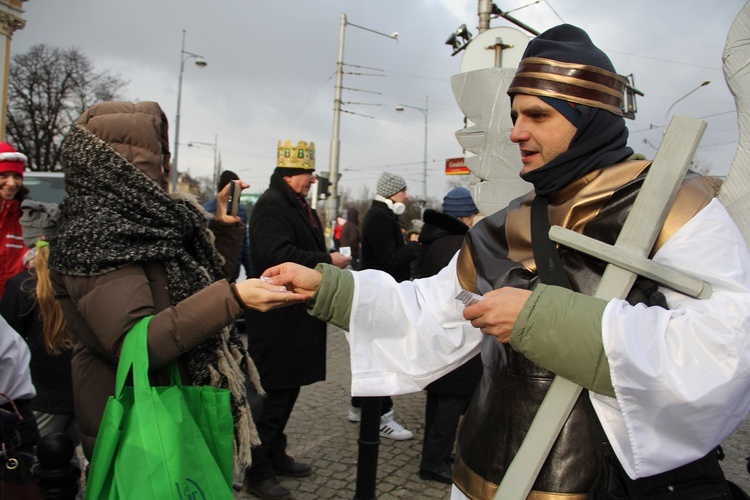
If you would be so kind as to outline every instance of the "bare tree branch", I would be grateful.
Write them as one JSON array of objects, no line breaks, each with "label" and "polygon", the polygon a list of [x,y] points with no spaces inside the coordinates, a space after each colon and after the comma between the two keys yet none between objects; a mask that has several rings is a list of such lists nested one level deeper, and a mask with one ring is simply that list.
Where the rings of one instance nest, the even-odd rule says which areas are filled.
[{"label": "bare tree branch", "polygon": [[11,60],[8,96],[8,111],[6,132],[9,140],[20,151],[28,156],[30,170],[52,171],[61,170],[61,145],[68,128],[83,111],[97,102],[121,99],[121,93],[128,83],[117,76],[106,72],[96,72],[92,61],[77,48],[64,49],[37,43],[25,53],[16,55]]}]

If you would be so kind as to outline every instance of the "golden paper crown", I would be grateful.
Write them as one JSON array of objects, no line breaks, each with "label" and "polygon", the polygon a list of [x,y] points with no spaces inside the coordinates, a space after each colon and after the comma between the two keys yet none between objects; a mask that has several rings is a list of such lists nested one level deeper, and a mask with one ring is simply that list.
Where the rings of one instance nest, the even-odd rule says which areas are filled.
[{"label": "golden paper crown", "polygon": [[278,143],[277,167],[284,168],[290,168],[310,170],[315,170],[315,147],[313,142],[308,143],[300,140],[295,148],[290,140],[288,139],[282,144],[281,140]]}]

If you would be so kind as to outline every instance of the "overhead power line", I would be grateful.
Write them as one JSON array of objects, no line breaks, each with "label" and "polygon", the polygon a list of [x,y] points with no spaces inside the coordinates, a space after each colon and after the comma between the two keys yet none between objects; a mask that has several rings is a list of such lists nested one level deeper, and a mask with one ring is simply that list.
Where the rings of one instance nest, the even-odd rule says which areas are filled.
[{"label": "overhead power line", "polygon": [[[603,48],[607,52],[616,53],[636,57],[675,64],[717,71],[721,71],[721,68],[705,66],[686,62],[667,59],[626,52]],[[549,0],[544,0],[544,2],[554,14],[555,16],[559,18],[562,23],[566,22],[554,8],[551,4]],[[528,5],[519,8],[527,7]]]}]

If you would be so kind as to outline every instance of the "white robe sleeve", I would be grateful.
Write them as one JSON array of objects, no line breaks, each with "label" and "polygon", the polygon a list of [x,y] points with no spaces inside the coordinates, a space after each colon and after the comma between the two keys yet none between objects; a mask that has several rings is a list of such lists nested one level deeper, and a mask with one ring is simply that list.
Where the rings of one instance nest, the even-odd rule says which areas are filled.
[{"label": "white robe sleeve", "polygon": [[724,208],[717,200],[713,201],[679,230],[654,256],[654,260],[707,281],[713,286],[713,295],[707,300],[697,300],[663,288],[670,310],[641,305],[631,306],[623,300],[613,300],[605,308],[602,324],[604,348],[609,361],[616,399],[591,393],[593,405],[618,458],[631,478],[646,477],[669,470],[705,456],[741,425],[750,410],[750,256],[741,235]]},{"label": "white robe sleeve", "polygon": [[348,337],[352,370],[352,396],[380,396],[404,394],[422,390],[426,385],[467,361],[479,352],[482,334],[462,317],[464,305],[454,297],[461,291],[456,272],[457,253],[448,266],[435,276],[417,280],[398,283],[389,275],[383,271],[367,270],[353,273],[355,286]]}]

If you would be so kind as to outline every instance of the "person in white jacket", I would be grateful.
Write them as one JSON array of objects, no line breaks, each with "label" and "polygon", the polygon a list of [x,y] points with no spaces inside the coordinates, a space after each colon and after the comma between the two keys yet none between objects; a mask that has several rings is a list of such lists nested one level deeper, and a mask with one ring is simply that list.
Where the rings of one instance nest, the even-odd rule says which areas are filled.
[{"label": "person in white jacket", "polygon": [[[545,227],[556,224],[613,245],[651,164],[627,147],[627,130],[620,110],[625,82],[583,30],[566,24],[551,29],[530,42],[509,89],[514,127],[509,138],[519,146],[523,165],[521,176],[534,185],[534,190],[478,223],[468,234],[463,247],[444,270],[432,278],[400,283],[377,271],[348,272],[321,265],[313,271],[284,263],[265,272],[275,283],[311,296],[308,312],[350,331],[353,395],[370,396],[416,392],[481,351],[485,372],[461,428],[453,477],[455,497],[491,498],[522,441],[554,374],[564,377],[587,388],[577,401],[531,490],[534,499],[650,498],[666,490],[679,498],[698,498],[701,493],[731,497],[714,449],[743,422],[750,409],[750,348],[750,256],[739,231],[704,179],[696,175],[687,176],[651,253],[653,259],[711,283],[713,296],[701,301],[639,280],[627,300],[592,298],[606,263],[548,241]],[[466,307],[454,297],[464,289],[479,294],[484,298]]]},{"label": "person in white jacket", "polygon": [[14,443],[19,456],[26,461],[29,469],[34,462],[35,458],[35,447],[39,439],[39,434],[36,420],[31,407],[31,400],[38,394],[31,380],[30,362],[31,353],[25,340],[7,322],[4,318],[0,315],[0,409],[13,413],[18,413],[23,419],[18,425],[14,436],[0,436],[4,444],[6,439],[19,439]]}]

